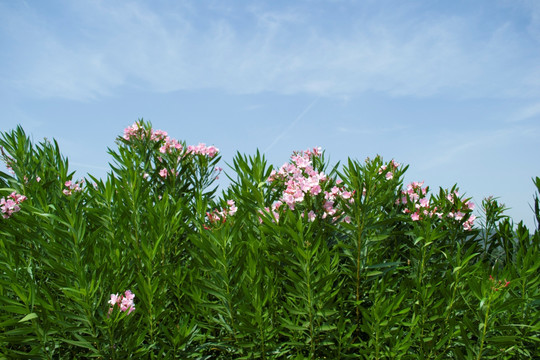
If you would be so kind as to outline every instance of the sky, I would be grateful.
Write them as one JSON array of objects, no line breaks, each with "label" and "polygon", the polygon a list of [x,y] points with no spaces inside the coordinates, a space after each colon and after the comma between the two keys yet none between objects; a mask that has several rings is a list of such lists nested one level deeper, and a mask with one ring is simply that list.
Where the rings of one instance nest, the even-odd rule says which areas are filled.
[{"label": "sky", "polygon": [[107,152],[123,129],[142,118],[188,144],[203,142],[219,147],[225,172],[236,153],[251,155],[260,149],[272,165],[281,166],[293,151],[321,146],[332,164],[379,155],[409,165],[405,181],[425,181],[432,191],[458,184],[459,189],[479,205],[484,197],[495,196],[509,208],[508,215],[532,227],[534,223],[531,207],[535,190],[532,179],[540,174],[540,0],[372,1],[324,0],[272,1],[138,1],[0,0],[0,132],[8,131],[20,124],[35,142],[55,138],[77,176],[105,176],[111,159]]}]

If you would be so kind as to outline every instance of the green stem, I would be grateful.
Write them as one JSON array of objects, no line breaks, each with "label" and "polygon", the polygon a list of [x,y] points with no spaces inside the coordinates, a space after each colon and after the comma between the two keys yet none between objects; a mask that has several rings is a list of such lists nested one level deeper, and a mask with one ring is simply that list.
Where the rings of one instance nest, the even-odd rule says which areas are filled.
[{"label": "green stem", "polygon": [[112,325],[110,323],[108,327],[108,331],[110,342],[110,348],[112,359],[116,359],[116,354],[114,340],[113,332],[111,328]]},{"label": "green stem", "polygon": [[[359,303],[360,299],[360,280],[361,260],[362,240],[362,236],[364,225],[364,218],[363,216],[361,224],[358,230],[357,243],[356,276],[356,322],[359,323],[360,315]],[[359,219],[356,220],[359,222]]]},{"label": "green stem", "polygon": [[310,358],[313,358],[315,349],[314,334],[313,318],[312,305],[311,282],[310,271],[310,264],[308,260],[307,269],[307,277],[308,299],[308,310],[309,314],[310,332]]},{"label": "green stem", "polygon": [[485,338],[487,330],[489,312],[491,300],[491,296],[490,295],[488,302],[485,316],[484,321],[484,325],[481,339],[480,344],[480,349],[477,356],[477,360],[481,359],[482,353],[483,351]]}]

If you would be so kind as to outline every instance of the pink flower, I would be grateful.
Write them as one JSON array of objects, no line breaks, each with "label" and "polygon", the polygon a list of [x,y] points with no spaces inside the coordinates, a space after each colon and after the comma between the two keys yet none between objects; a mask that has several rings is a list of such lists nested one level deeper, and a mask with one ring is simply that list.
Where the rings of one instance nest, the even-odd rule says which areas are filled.
[{"label": "pink flower", "polygon": [[36,181],[39,182],[41,181],[41,179],[38,175],[38,177],[36,177]]},{"label": "pink flower", "polygon": [[156,141],[158,141],[163,140],[168,138],[167,133],[167,132],[160,130],[153,130],[151,136],[151,140]]},{"label": "pink flower", "polygon": [[414,212],[416,213],[411,214],[411,219],[414,221],[418,221],[420,218],[418,212]]},{"label": "pink flower", "polygon": [[187,148],[187,149],[186,153],[190,153],[194,155],[204,155],[209,157],[212,158],[218,154],[219,150],[219,149],[214,146],[209,146],[207,147],[205,143],[200,143],[196,146],[190,145]]},{"label": "pink flower", "polygon": [[134,301],[133,300],[135,296],[130,290],[126,290],[124,294],[125,295],[111,294],[111,299],[107,302],[112,306],[109,309],[109,314],[112,313],[115,306],[118,306],[122,312],[128,312],[128,315],[132,313],[135,309]]},{"label": "pink flower", "polygon": [[111,294],[111,297],[109,301],[107,302],[112,306],[113,306],[121,301],[121,297],[118,296],[118,292],[117,294]]},{"label": "pink flower", "polygon": [[127,298],[129,300],[133,300],[135,296],[130,290],[126,290],[125,293],[125,298]]},{"label": "pink flower", "polygon": [[206,151],[206,155],[211,158],[215,157],[219,151],[219,149],[213,146],[209,146],[211,147],[207,147]]},{"label": "pink flower", "polygon": [[229,207],[228,214],[232,216],[233,215],[236,213],[237,209],[237,206],[236,208],[234,200],[229,200],[228,199],[227,204]]},{"label": "pink flower", "polygon": [[316,216],[315,212],[312,209],[308,214],[308,219],[311,223],[312,222],[315,220]]},{"label": "pink flower", "polygon": [[385,176],[386,180],[390,180],[393,179],[394,174],[391,172],[387,172]]},{"label": "pink flower", "polygon": [[143,135],[141,130],[142,130],[138,122],[136,123],[135,123],[131,126],[124,129],[124,139],[129,141],[132,137],[135,137],[142,138]]},{"label": "pink flower", "polygon": [[79,186],[82,185],[84,182],[84,180],[80,180],[80,181],[76,183],[72,183],[72,181],[67,180],[64,185],[67,188],[62,191],[65,195],[70,196],[72,193],[72,191],[80,192],[83,189]]},{"label": "pink flower", "polygon": [[315,196],[321,193],[322,190],[319,184],[317,184],[312,187],[311,186],[310,193]]},{"label": "pink flower", "polygon": [[27,196],[21,195],[13,192],[6,198],[2,197],[0,200],[0,209],[2,213],[3,218],[7,219],[7,218],[11,217],[13,213],[20,211],[20,206],[18,205],[27,199]]},{"label": "pink flower", "polygon": [[159,171],[159,175],[163,178],[167,178],[168,173],[167,169],[163,168],[165,169],[163,169]]},{"label": "pink flower", "polygon": [[423,198],[419,200],[420,206],[423,207],[427,207],[425,208],[429,207],[429,199],[425,198]]},{"label": "pink flower", "polygon": [[334,215],[335,214],[337,210],[333,207],[334,203],[333,201],[326,201],[324,205],[323,206],[324,209],[326,214],[330,215]]},{"label": "pink flower", "polygon": [[305,168],[309,166],[311,162],[308,156],[297,156],[292,158],[293,162],[295,162],[297,167],[300,168]]}]

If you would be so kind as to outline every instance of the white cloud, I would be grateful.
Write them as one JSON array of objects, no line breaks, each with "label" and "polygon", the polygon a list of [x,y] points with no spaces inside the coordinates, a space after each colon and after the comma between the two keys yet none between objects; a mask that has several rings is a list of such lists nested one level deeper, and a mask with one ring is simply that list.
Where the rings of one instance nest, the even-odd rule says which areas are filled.
[{"label": "white cloud", "polygon": [[[348,96],[368,91],[382,92],[395,96],[421,97],[444,93],[468,97],[527,97],[540,95],[540,82],[530,76],[540,73],[539,39],[521,37],[508,22],[503,22],[494,30],[485,34],[475,32],[477,17],[417,11],[412,18],[409,10],[396,7],[394,12],[377,11],[372,14],[361,14],[358,21],[334,22],[335,29],[327,29],[308,4],[280,9],[266,9],[261,6],[245,9],[203,8],[189,4],[181,7],[151,8],[140,3],[79,2],[66,10],[75,20],[66,29],[57,24],[59,18],[48,18],[37,13],[13,13],[18,21],[11,21],[1,30],[28,50],[15,49],[16,63],[12,66],[15,71],[6,75],[11,84],[39,96],[87,100],[113,94],[124,86],[145,88],[159,92],[213,88],[235,93],[255,93],[268,91],[286,94],[307,93],[323,96]],[[248,16],[247,20],[238,20],[242,16]]]},{"label": "white cloud", "polygon": [[[483,159],[492,162],[497,162],[497,156],[512,154],[515,149],[516,144],[531,143],[538,135],[538,127],[527,127],[515,126],[493,130],[473,131],[461,132],[457,131],[440,135],[440,137],[429,146],[438,150],[422,154],[422,159],[418,159],[415,163],[420,164],[419,169],[423,171],[432,171],[435,169],[441,169],[451,163],[458,163],[469,164],[471,167],[478,168],[479,166],[475,159]],[[493,154],[499,154],[494,157]]]},{"label": "white cloud", "polygon": [[376,128],[371,127],[358,129],[356,128],[349,128],[341,126],[337,127],[337,131],[341,133],[351,134],[366,135],[373,135],[389,133],[397,132],[401,132],[411,128],[411,126],[399,125],[395,125],[388,127],[384,126],[380,126]]},{"label": "white cloud", "polygon": [[516,112],[514,116],[509,120],[511,121],[522,121],[531,119],[538,118],[540,119],[540,102],[525,107]]}]

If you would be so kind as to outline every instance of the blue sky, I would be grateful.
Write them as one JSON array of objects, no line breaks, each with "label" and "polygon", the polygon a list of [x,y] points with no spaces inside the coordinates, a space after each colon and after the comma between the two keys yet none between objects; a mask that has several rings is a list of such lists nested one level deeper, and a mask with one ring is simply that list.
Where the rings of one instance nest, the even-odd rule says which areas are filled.
[{"label": "blue sky", "polygon": [[332,163],[351,157],[361,160],[378,155],[410,165],[406,181],[423,180],[434,190],[456,184],[478,204],[484,196],[495,195],[510,208],[509,215],[532,226],[533,176],[540,176],[540,2],[535,0],[437,1],[166,1],[30,1],[0,0],[0,131],[10,130],[20,123],[36,142],[45,137],[56,138],[78,176],[106,174],[108,163],[107,147],[114,147],[114,138],[140,117],[178,139],[194,144],[204,142],[219,147],[223,156],[224,169],[237,151],[251,155],[259,148],[276,167],[287,161],[292,151],[321,145]]}]

